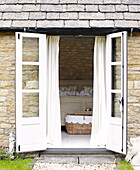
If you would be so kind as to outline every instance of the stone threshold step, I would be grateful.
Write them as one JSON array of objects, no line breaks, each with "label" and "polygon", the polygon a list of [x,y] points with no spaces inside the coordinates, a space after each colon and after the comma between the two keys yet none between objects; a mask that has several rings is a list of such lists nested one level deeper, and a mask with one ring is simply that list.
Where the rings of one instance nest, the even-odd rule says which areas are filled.
[{"label": "stone threshold step", "polygon": [[104,148],[50,148],[43,151],[40,151],[39,153],[40,155],[45,154],[62,154],[60,155],[64,154],[71,155],[71,154],[75,155],[80,154],[87,154],[85,155],[90,154],[88,155],[93,154],[113,154],[115,153]]},{"label": "stone threshold step", "polygon": [[114,155],[70,155],[72,156],[68,155],[42,155],[38,158],[36,158],[36,161],[39,161],[41,163],[54,163],[65,164],[69,163],[80,164],[108,164],[117,163],[121,158],[121,157]]}]

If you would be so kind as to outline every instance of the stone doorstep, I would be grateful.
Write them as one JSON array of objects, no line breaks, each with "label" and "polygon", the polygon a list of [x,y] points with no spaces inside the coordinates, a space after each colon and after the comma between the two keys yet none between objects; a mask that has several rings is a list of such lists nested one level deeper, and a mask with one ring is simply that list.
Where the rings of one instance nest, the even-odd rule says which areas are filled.
[{"label": "stone doorstep", "polygon": [[140,166],[138,166],[134,165],[136,166],[132,165],[134,169],[135,170],[140,170]]},{"label": "stone doorstep", "polygon": [[54,156],[50,155],[42,155],[44,156],[40,156],[42,157],[35,159],[41,163],[60,163],[64,164],[69,163],[78,163],[78,157],[74,156],[58,155],[60,156],[52,155]]},{"label": "stone doorstep", "polygon": [[117,162],[122,158],[118,157],[114,156],[116,155],[70,155],[72,156],[66,155],[42,155],[41,157],[35,158],[35,161],[39,161],[41,163],[56,163],[67,164],[71,163],[78,164],[112,164]]},{"label": "stone doorstep", "polygon": [[111,164],[109,163],[115,163],[116,159],[114,155],[109,155],[111,156],[107,155],[102,155],[104,156],[100,155],[94,155],[92,156],[79,156],[79,163],[81,164],[85,163],[83,164],[104,164],[102,163],[109,164],[107,163]]}]

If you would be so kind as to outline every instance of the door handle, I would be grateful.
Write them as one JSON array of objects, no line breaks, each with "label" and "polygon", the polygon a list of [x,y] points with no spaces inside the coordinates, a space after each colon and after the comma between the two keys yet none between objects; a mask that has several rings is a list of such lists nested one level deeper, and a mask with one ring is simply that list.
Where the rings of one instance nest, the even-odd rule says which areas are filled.
[{"label": "door handle", "polygon": [[122,103],[122,99],[120,99],[118,101],[120,105]]},{"label": "door handle", "polygon": [[123,97],[117,101],[119,101],[119,105],[120,103],[123,107],[124,102],[124,98]]},{"label": "door handle", "polygon": [[119,99],[120,108],[120,112],[124,111],[123,110],[124,98],[122,97],[123,98]]}]

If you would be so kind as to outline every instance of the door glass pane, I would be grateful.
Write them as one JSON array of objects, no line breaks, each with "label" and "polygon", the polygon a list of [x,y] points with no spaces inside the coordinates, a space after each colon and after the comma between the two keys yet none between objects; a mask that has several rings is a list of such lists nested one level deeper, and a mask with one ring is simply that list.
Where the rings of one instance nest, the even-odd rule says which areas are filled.
[{"label": "door glass pane", "polygon": [[38,62],[39,60],[39,38],[35,38],[23,37],[22,52],[22,56],[23,60],[22,58],[23,61],[34,62]]},{"label": "door glass pane", "polygon": [[112,96],[112,106],[111,104],[112,108],[112,117],[117,117],[121,118],[121,114],[120,107],[121,105],[119,101],[121,98],[121,94],[119,93],[113,93]]},{"label": "door glass pane", "polygon": [[37,65],[23,65],[22,68],[22,89],[39,89],[39,66]]},{"label": "door glass pane", "polygon": [[29,117],[39,117],[39,93],[23,93],[22,96],[22,117],[26,118]]},{"label": "door glass pane", "polygon": [[112,89],[121,89],[121,65],[113,65],[112,68]]},{"label": "door glass pane", "polygon": [[115,37],[117,38],[112,38],[112,62],[117,62],[121,61],[121,37]]}]

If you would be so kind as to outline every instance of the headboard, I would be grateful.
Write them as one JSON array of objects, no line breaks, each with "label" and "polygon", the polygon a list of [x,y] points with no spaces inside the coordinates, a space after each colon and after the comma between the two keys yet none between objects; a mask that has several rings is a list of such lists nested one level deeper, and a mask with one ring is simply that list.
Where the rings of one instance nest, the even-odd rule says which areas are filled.
[{"label": "headboard", "polygon": [[93,83],[92,80],[60,80],[59,84],[61,88],[62,87],[75,86],[77,86],[77,91],[81,92],[79,91],[83,90],[84,85],[85,86],[88,86],[93,87]]}]

